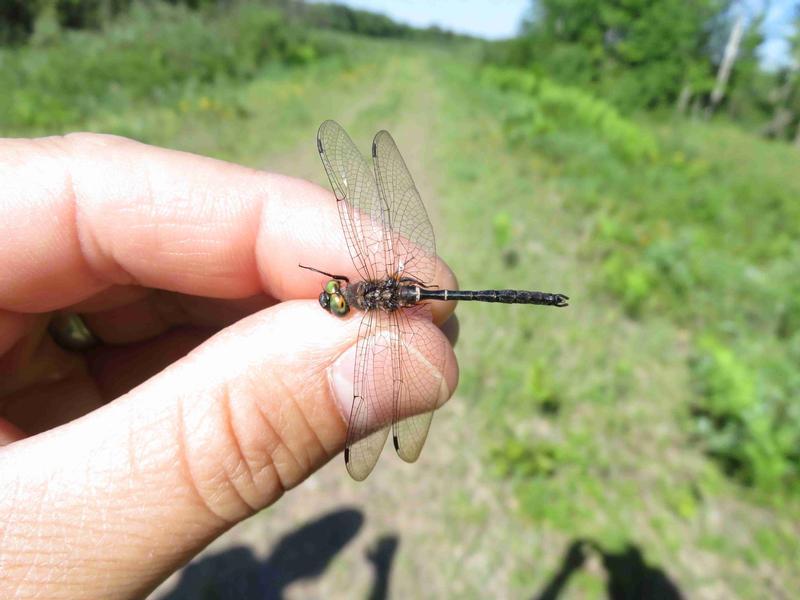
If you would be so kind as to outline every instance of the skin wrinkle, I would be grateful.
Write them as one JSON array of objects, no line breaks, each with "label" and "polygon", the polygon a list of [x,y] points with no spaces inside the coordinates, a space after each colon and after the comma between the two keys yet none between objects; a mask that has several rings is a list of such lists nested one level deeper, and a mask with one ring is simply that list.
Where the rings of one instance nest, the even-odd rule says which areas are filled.
[{"label": "skin wrinkle", "polygon": [[252,471],[250,467],[249,462],[243,450],[235,429],[231,404],[232,397],[228,383],[224,381],[220,392],[222,397],[218,399],[222,409],[223,430],[226,431],[238,456],[237,467],[233,473],[229,473],[227,468],[222,467],[228,476],[228,485],[236,495],[244,506],[248,508],[252,512],[256,512],[259,507],[250,503],[245,497],[245,493],[240,490],[241,483],[236,483],[242,475],[237,473],[239,466],[243,466],[244,474],[249,480],[249,487],[255,490],[256,486]]},{"label": "skin wrinkle", "polygon": [[[272,421],[271,411],[267,410],[268,406],[262,406],[262,402],[255,402],[261,416],[274,438],[275,442],[268,451],[275,473],[280,492],[280,494],[273,502],[279,498],[293,486],[287,484],[276,457],[281,448],[285,449],[287,453],[293,460],[297,461],[290,449],[286,445],[281,434],[280,434]],[[277,394],[272,395],[277,397]]]},{"label": "skin wrinkle", "polygon": [[176,433],[175,437],[177,444],[177,450],[180,467],[184,481],[189,485],[191,492],[210,515],[220,521],[221,523],[229,526],[231,523],[213,510],[201,492],[196,482],[190,465],[190,461],[187,450],[188,446],[186,438],[185,417],[185,403],[183,397],[179,396],[176,399]]},{"label": "skin wrinkle", "polygon": [[[83,229],[81,225],[81,207],[78,194],[75,185],[74,178],[71,166],[71,154],[66,158],[62,158],[65,174],[65,180],[64,190],[69,199],[67,203],[71,212],[72,222],[74,229],[73,235],[76,243],[78,252],[84,264],[85,268],[91,275],[93,279],[96,279],[94,268],[90,262],[84,240]],[[94,293],[107,289],[108,285],[101,281],[97,281],[103,287]],[[91,237],[95,247],[97,247],[97,241],[91,234],[91,227],[87,233]]]},{"label": "skin wrinkle", "polygon": [[[304,404],[296,401],[296,397],[293,396],[294,406],[301,418],[305,427],[311,434],[311,436],[316,443],[319,450],[321,450],[322,456],[329,460],[332,456],[332,453],[328,451],[316,429],[312,427],[310,421],[303,408]],[[314,465],[316,462],[311,455],[311,449],[307,443],[303,443],[308,458],[310,467]]]},{"label": "skin wrinkle", "polygon": [[[105,252],[91,225],[83,226],[81,216],[82,212],[81,199],[86,197],[78,192],[79,186],[75,180],[76,167],[74,162],[81,153],[80,142],[84,140],[93,141],[91,136],[84,134],[68,134],[59,139],[67,146],[66,157],[62,157],[62,163],[65,168],[66,185],[63,191],[67,196],[72,212],[78,251],[91,277],[106,288],[112,284],[127,285],[140,285],[134,276],[125,269],[113,255]],[[93,248],[119,272],[124,280],[118,280],[113,276],[106,276],[102,269],[98,269],[94,262],[89,258],[90,254],[87,247],[87,237]]]},{"label": "skin wrinkle", "polygon": [[270,420],[265,416],[264,411],[259,402],[255,400],[256,411],[264,426],[267,431],[266,438],[273,441],[265,449],[265,455],[266,459],[260,471],[271,470],[273,474],[271,479],[277,486],[278,490],[277,494],[270,503],[273,503],[283,496],[286,491],[275,464],[274,457],[280,442],[280,438],[277,433]]},{"label": "skin wrinkle", "polygon": [[[309,470],[303,463],[299,455],[295,452],[285,434],[288,429],[293,431],[286,417],[286,406],[294,403],[293,394],[285,384],[276,370],[272,375],[272,383],[277,387],[280,397],[285,398],[277,404],[275,414],[280,425],[276,429],[281,440],[281,447],[286,450],[284,459],[280,461],[275,461],[277,471],[283,488],[289,490],[296,486],[298,481],[292,476],[294,472],[304,473]],[[282,464],[284,473],[280,468]]]},{"label": "skin wrinkle", "polygon": [[[287,401],[281,404],[282,408],[282,413],[293,408],[299,413],[305,427],[309,428],[308,422],[301,410],[299,409],[298,402],[295,395],[289,391],[290,387],[285,384],[278,371],[276,371],[273,377],[273,381],[278,383],[279,387],[288,393]],[[306,464],[303,464],[295,452],[290,451],[296,462],[300,467],[302,472],[310,472],[315,462],[311,454],[311,450],[305,442],[300,445],[306,456]],[[323,447],[316,433],[312,431],[312,436],[317,442],[319,447]],[[301,436],[297,435],[298,440]]]}]

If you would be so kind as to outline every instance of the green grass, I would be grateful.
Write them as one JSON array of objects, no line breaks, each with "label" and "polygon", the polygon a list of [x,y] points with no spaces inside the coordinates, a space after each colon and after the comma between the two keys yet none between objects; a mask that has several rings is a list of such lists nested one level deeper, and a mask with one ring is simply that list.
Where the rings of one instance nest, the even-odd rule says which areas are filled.
[{"label": "green grass", "polygon": [[[252,37],[230,35],[241,15],[216,23],[179,12],[158,13],[158,31],[176,36],[157,52],[173,57],[156,70],[135,67],[150,58],[137,36],[154,25],[152,13],[137,13],[99,34],[67,34],[42,47],[0,51],[4,77],[14,77],[12,97],[32,100],[0,113],[2,133],[32,135],[82,129],[105,131],[258,166],[274,165],[301,176],[300,163],[312,165],[307,176],[324,181],[314,153],[313,134],[322,118],[340,118],[359,140],[383,126],[419,138],[416,176],[434,195],[426,199],[436,222],[439,251],[455,270],[463,288],[519,287],[569,293],[573,305],[565,310],[470,304],[459,307],[461,384],[464,438],[479,447],[481,483],[510,513],[515,532],[525,539],[543,540],[543,554],[534,559],[517,548],[482,547],[486,564],[514,563],[510,595],[531,595],[558,569],[562,551],[574,540],[591,540],[605,557],[636,545],[647,565],[662,567],[690,597],[715,589],[718,595],[757,598],[767,589],[798,589],[798,493],[800,314],[797,240],[800,233],[800,180],[795,176],[800,155],[788,146],[761,141],[730,126],[630,118],[575,89],[505,73],[482,74],[459,50],[300,32],[293,48],[316,48],[297,61],[261,33],[280,19],[268,11],[247,19]],[[441,509],[455,525],[444,547],[459,548],[461,526],[494,528],[492,506],[455,479]],[[78,70],[74,85],[56,72],[59,52],[72,59],[87,52],[104,54]],[[568,587],[578,597],[596,597],[604,583],[594,570],[582,570]]]},{"label": "green grass", "polygon": [[509,140],[527,144],[545,159],[547,171],[557,172],[568,210],[594,220],[583,249],[600,258],[593,290],[617,299],[631,318],[658,314],[691,331],[692,354],[689,363],[694,382],[694,398],[690,408],[698,437],[728,473],[745,484],[771,494],[800,492],[800,407],[795,400],[800,389],[797,365],[798,328],[796,283],[800,256],[795,243],[800,233],[800,180],[791,176],[797,165],[797,152],[786,145],[759,141],[733,128],[682,122],[653,127],[624,119],[610,107],[578,90],[565,90],[522,72],[489,70],[487,79],[534,115],[537,124],[521,123],[518,107],[505,116]]},{"label": "green grass", "polygon": [[[471,88],[467,76],[456,69],[451,79],[464,101],[452,109],[459,125],[451,133],[447,198],[452,198],[451,229],[461,234],[444,256],[484,258],[453,261],[462,285],[527,286],[572,294],[572,308],[555,313],[508,310],[499,318],[496,307],[462,307],[463,361],[471,367],[462,380],[462,392],[475,401],[487,442],[487,457],[497,475],[512,482],[521,512],[540,525],[575,537],[588,536],[605,545],[644,540],[658,563],[670,564],[696,546],[709,554],[698,563],[746,557],[750,569],[778,565],[787,574],[800,556],[796,529],[800,421],[797,417],[796,340],[794,279],[800,188],[793,174],[800,158],[790,146],[763,142],[730,127],[692,123],[661,124],[624,118],[574,91],[523,106],[539,87],[510,89],[492,73],[489,87]],[[768,511],[762,522],[727,524],[729,532],[749,539],[733,543],[718,531],[707,546],[703,522],[718,511],[746,514],[757,505]],[[733,561],[720,569],[735,582],[753,590],[752,578]],[[639,130],[647,152],[620,151],[620,142]],[[520,115],[536,113],[540,123],[520,125]],[[510,248],[517,257],[513,265],[501,260]],[[688,579],[695,566],[677,563]]]}]

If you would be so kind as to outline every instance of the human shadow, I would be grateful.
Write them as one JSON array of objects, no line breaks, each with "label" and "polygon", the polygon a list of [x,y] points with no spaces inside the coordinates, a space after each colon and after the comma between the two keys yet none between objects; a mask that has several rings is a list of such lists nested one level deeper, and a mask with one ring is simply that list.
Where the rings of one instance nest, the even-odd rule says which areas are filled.
[{"label": "human shadow", "polygon": [[647,564],[639,548],[629,543],[622,551],[616,553],[604,550],[600,544],[591,540],[578,539],[572,542],[566,552],[560,568],[542,590],[534,598],[538,600],[558,600],[572,575],[582,568],[592,551],[600,555],[607,575],[606,591],[609,600],[682,600],[684,597],[677,585],[660,569]]},{"label": "human shadow", "polygon": [[[228,600],[241,599],[276,600],[282,598],[287,587],[294,582],[302,579],[315,578],[325,572],[332,560],[356,535],[363,525],[364,517],[360,511],[348,508],[334,511],[306,524],[281,538],[274,546],[266,560],[259,560],[248,547],[240,546],[204,558],[187,566],[182,572],[178,584],[164,599],[175,600],[190,599]],[[376,588],[381,577],[388,580],[391,558],[390,554],[388,561],[379,562],[384,573],[376,578]]]},{"label": "human shadow", "polygon": [[385,600],[388,596],[389,585],[391,569],[396,551],[399,544],[399,538],[395,535],[387,535],[378,539],[374,546],[367,551],[366,556],[373,566],[375,572],[372,590],[368,597],[371,600]]}]

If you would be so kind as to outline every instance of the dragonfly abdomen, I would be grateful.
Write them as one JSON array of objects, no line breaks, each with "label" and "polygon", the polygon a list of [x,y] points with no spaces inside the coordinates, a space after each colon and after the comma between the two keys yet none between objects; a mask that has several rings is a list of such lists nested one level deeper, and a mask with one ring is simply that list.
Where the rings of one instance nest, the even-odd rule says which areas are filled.
[{"label": "dragonfly abdomen", "polygon": [[518,290],[438,290],[420,289],[420,300],[454,300],[512,304],[521,304],[542,305],[562,307],[567,305],[568,296],[558,293],[548,293],[536,291]]}]

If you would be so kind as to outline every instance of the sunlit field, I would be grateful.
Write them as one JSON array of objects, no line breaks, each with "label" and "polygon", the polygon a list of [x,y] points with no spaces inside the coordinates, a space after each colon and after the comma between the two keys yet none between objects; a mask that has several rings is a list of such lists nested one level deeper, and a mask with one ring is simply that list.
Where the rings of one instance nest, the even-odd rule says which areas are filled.
[{"label": "sunlit field", "polygon": [[[373,132],[388,128],[406,158],[435,226],[438,250],[466,288],[520,288],[567,292],[572,301],[568,309],[465,303],[458,307],[461,381],[454,399],[438,413],[419,463],[409,466],[386,455],[366,483],[350,482],[339,457],[275,505],[214,542],[194,563],[165,583],[152,597],[224,597],[250,589],[245,568],[280,564],[279,545],[325,517],[348,526],[343,543],[320,571],[285,582],[300,597],[368,597],[382,576],[395,597],[596,598],[615,585],[636,597],[791,598],[800,588],[800,249],[800,149],[782,140],[769,140],[727,118],[707,120],[660,111],[625,110],[600,94],[490,57],[477,40],[431,35],[393,40],[324,29],[259,5],[243,5],[216,16],[161,4],[133,10],[97,30],[50,33],[50,37],[0,52],[0,135],[33,136],[88,130],[126,135],[146,142],[222,158],[328,185],[314,145],[317,126],[328,117],[340,121],[366,153]],[[382,572],[376,555],[388,546],[391,565]]]}]

